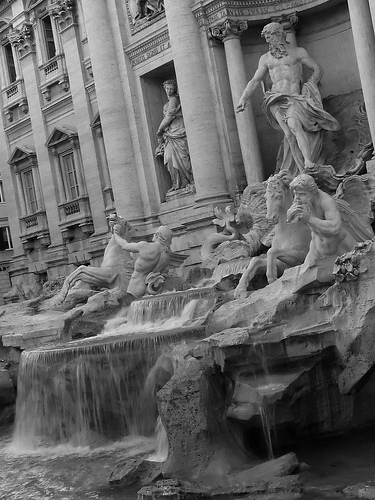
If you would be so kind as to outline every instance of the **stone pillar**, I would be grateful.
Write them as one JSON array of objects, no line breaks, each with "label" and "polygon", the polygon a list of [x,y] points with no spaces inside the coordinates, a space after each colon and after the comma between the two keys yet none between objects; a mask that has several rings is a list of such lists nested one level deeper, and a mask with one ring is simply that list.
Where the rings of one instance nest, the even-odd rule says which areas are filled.
[{"label": "stone pillar", "polygon": [[115,56],[115,49],[107,7],[107,2],[100,0],[84,0],[82,6],[88,40],[91,61],[94,75],[96,92],[108,162],[117,212],[124,217],[130,220],[143,220],[143,209],[131,138],[128,119],[128,112],[126,108],[119,70]]},{"label": "stone pillar", "polygon": [[164,0],[167,21],[174,63],[189,146],[196,190],[196,202],[201,203],[228,201],[228,195],[226,181],[217,128],[213,99],[208,76],[197,23],[190,7],[194,0]]},{"label": "stone pillar", "polygon": [[[211,29],[211,33],[213,37],[222,41],[224,45],[227,66],[234,109],[236,107],[247,84],[247,79],[241,46],[240,37],[244,30],[248,27],[246,21],[231,21],[227,20],[221,25]],[[254,114],[251,102],[250,101],[244,112],[234,114],[235,115],[244,167],[248,185],[263,181],[263,174],[262,161],[256,127]]]},{"label": "stone pillar", "polygon": [[96,233],[104,233],[108,231],[102,188],[98,180],[100,174],[92,131],[89,126],[92,119],[88,105],[85,84],[84,71],[81,60],[80,51],[80,37],[74,21],[74,6],[72,1],[70,6],[63,2],[57,2],[49,4],[50,13],[53,17],[53,25],[60,30],[62,45],[62,51],[65,56],[66,67],[69,75],[69,82],[76,120],[76,124],[79,140],[72,139],[73,152],[80,192],[81,195],[89,195],[91,213]]},{"label": "stone pillar", "polygon": [[348,5],[357,60],[361,82],[368,120],[372,139],[375,143],[375,92],[374,88],[375,76],[375,41],[374,26],[372,22],[371,11],[373,14],[375,9],[373,5],[370,12],[369,2],[366,0],[348,0]]},{"label": "stone pillar", "polygon": [[47,216],[52,248],[62,244],[61,232],[57,222],[59,221],[58,208],[56,202],[53,176],[51,171],[49,154],[45,145],[48,135],[46,129],[42,108],[44,104],[41,99],[39,88],[39,78],[35,55],[34,31],[29,23],[24,23],[19,28],[15,29],[12,35],[11,40],[18,52],[23,75],[26,94],[28,99],[29,113],[33,134],[36,155],[38,159],[38,166],[40,177],[43,181],[42,189],[45,208]]}]

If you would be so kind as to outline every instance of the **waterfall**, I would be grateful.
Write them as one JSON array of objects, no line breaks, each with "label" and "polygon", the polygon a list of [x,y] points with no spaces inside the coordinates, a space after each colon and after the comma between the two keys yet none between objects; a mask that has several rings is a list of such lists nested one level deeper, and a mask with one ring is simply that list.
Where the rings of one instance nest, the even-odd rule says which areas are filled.
[{"label": "waterfall", "polygon": [[152,297],[148,296],[132,302],[127,316],[129,324],[138,325],[145,323],[150,323],[161,322],[169,320],[173,317],[180,317],[189,305],[191,314],[185,314],[186,321],[193,319],[198,305],[205,310],[210,308],[206,306],[215,301],[216,295],[215,289],[210,288],[204,289],[193,289],[182,292],[174,292]]},{"label": "waterfall", "polygon": [[174,331],[160,335],[152,334],[108,342],[98,338],[71,342],[54,348],[34,350],[22,353],[20,365],[15,427],[13,443],[17,448],[30,449],[40,446],[51,446],[68,443],[74,446],[99,446],[106,442],[120,439],[124,436],[142,434],[146,425],[141,410],[141,396],[146,378],[159,356],[175,342],[181,342],[185,335],[191,338],[201,338],[204,334],[204,328]]}]

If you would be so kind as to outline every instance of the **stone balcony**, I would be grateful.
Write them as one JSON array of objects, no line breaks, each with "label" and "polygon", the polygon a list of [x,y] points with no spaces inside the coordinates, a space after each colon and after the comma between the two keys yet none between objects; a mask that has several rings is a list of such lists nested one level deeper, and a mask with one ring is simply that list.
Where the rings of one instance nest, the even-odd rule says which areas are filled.
[{"label": "stone balcony", "polygon": [[14,108],[19,107],[24,114],[28,113],[28,107],[24,83],[23,79],[18,79],[8,86],[2,89],[3,112],[10,122],[13,121],[13,112]]},{"label": "stone balcony", "polygon": [[73,200],[61,203],[58,205],[59,211],[60,222],[59,224],[64,240],[68,241],[73,238],[73,227],[81,227],[82,231],[85,235],[89,235],[93,233],[93,223],[88,196],[84,196]]},{"label": "stone balcony", "polygon": [[33,214],[20,218],[21,228],[21,232],[20,237],[23,244],[25,250],[29,251],[34,248],[34,244],[35,240],[39,240],[41,246],[45,248],[49,246],[50,242],[50,238],[47,219],[46,212],[44,211],[40,211]]},{"label": "stone balcony", "polygon": [[66,68],[65,57],[63,54],[58,54],[53,58],[48,61],[39,67],[40,74],[40,78],[41,86],[40,84],[41,91],[47,101],[51,101],[51,87],[55,85],[60,85],[62,90],[67,91],[69,90],[69,82],[67,70]]}]

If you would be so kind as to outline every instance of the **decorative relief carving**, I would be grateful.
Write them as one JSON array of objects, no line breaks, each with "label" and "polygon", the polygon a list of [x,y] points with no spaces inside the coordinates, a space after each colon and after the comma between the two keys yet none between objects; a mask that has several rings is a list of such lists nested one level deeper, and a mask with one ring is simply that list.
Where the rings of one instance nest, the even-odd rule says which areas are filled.
[{"label": "decorative relief carving", "polygon": [[8,34],[8,39],[14,46],[19,53],[20,59],[31,53],[35,51],[35,46],[33,32],[31,23],[25,23],[19,28],[17,28]]},{"label": "decorative relief carving", "polygon": [[164,4],[164,0],[126,0],[126,5],[130,27],[133,34],[147,27],[160,17],[165,11]]},{"label": "decorative relief carving", "polygon": [[150,39],[145,42],[134,47],[129,47],[125,49],[133,67],[138,65],[143,62],[161,53],[170,48],[170,43],[168,31],[166,30],[160,34]]},{"label": "decorative relief carving", "polygon": [[74,0],[49,0],[47,7],[48,12],[55,18],[56,18],[61,30],[63,30],[69,27],[74,25]]},{"label": "decorative relief carving", "polygon": [[224,19],[233,17],[238,18],[242,18],[246,20],[250,18],[267,19],[272,16],[277,15],[289,10],[299,8],[306,6],[310,6],[315,3],[321,3],[321,0],[230,0],[207,0],[199,3],[192,9],[195,15],[199,27],[212,27]]},{"label": "decorative relief carving", "polygon": [[223,42],[228,39],[235,38],[240,38],[242,34],[248,27],[247,21],[240,21],[242,20],[233,21],[226,19],[223,23],[210,29],[210,33],[212,37],[219,40]]}]

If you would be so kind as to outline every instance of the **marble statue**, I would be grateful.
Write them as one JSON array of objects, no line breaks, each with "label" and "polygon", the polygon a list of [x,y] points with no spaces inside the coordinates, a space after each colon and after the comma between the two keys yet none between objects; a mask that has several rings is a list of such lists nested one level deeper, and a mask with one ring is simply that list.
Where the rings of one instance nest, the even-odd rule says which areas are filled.
[{"label": "marble statue", "polygon": [[353,250],[357,242],[365,241],[375,236],[369,224],[364,224],[357,214],[345,200],[333,197],[319,189],[313,177],[307,174],[300,174],[289,184],[294,197],[293,203],[287,213],[287,223],[305,223],[311,233],[310,247],[300,271],[301,275],[313,267],[321,267],[322,278],[317,281],[325,281],[324,272],[328,281],[332,278],[332,272],[334,261],[338,256]]},{"label": "marble statue", "polygon": [[162,156],[164,163],[170,174],[172,182],[172,186],[169,191],[174,191],[183,188],[193,190],[193,177],[192,168],[184,123],[179,96],[177,92],[177,84],[175,80],[167,80],[163,84],[166,94],[168,98],[168,102],[164,105],[163,110],[164,117],[157,130],[158,142],[158,146],[155,151],[155,156]]},{"label": "marble statue", "polygon": [[287,216],[287,211],[292,206],[293,200],[292,194],[289,188],[292,179],[288,171],[284,170],[269,178],[266,183],[266,195],[267,219],[275,228],[271,246],[267,252],[266,256],[258,256],[252,258],[246,270],[243,274],[235,291],[235,298],[245,297],[249,283],[260,270],[266,271],[267,279],[269,283],[274,282],[277,278],[286,268],[296,266],[303,263],[309,250],[310,237],[310,229],[301,221],[296,221],[299,226],[294,226],[286,222]]},{"label": "marble statue", "polygon": [[69,291],[77,281],[81,281],[90,285],[112,289],[118,286],[122,291],[126,292],[128,282],[130,278],[128,269],[129,265],[133,259],[128,251],[125,251],[119,246],[115,236],[120,239],[125,238],[129,238],[131,233],[131,227],[130,223],[120,216],[112,213],[109,217],[109,226],[112,236],[105,250],[101,267],[94,267],[82,265],[75,270],[66,278],[59,296],[59,301],[63,303]]},{"label": "marble statue", "polygon": [[[265,114],[273,127],[280,130],[284,133],[283,154],[280,170],[287,169],[295,175],[315,163],[323,163],[322,153],[322,130],[338,130],[340,126],[336,119],[323,109],[321,98],[318,86],[323,74],[321,66],[316,62],[312,58],[304,48],[290,46],[286,40],[286,34],[281,24],[273,22],[264,27],[262,35],[269,44],[269,51],[260,58],[258,67],[253,77],[248,83],[236,108],[236,113],[243,112],[250,98],[259,84],[268,78],[271,82],[270,89],[265,91],[263,107]],[[306,67],[313,72],[308,81],[303,84],[303,67]]]},{"label": "marble statue", "polygon": [[119,228],[114,227],[114,238],[117,243],[123,250],[137,254],[132,275],[126,292],[136,297],[141,297],[147,293],[154,294],[158,292],[165,279],[161,273],[167,270],[170,263],[173,252],[171,252],[170,247],[173,235],[172,231],[167,226],[160,226],[155,233],[152,242],[143,241],[137,242],[127,242],[119,233]]}]

